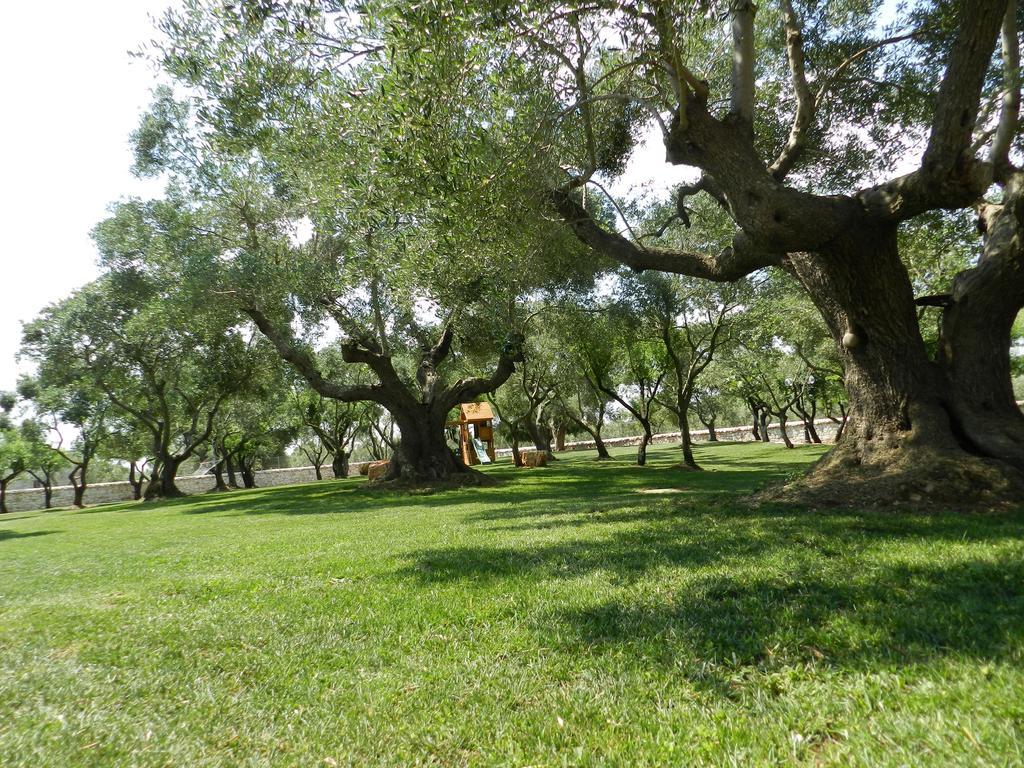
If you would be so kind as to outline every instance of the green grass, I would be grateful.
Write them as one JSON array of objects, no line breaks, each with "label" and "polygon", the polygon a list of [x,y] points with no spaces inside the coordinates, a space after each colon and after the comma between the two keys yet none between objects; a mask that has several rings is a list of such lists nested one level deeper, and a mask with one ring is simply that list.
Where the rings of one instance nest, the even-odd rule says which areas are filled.
[{"label": "green grass", "polygon": [[737,504],[736,495],[805,467],[820,450],[755,444],[697,448],[709,471],[695,475],[671,468],[676,449],[657,448],[647,469],[621,460],[598,464],[582,453],[543,470],[490,469],[504,485],[421,496],[366,491],[362,479],[206,496],[153,506],[119,505],[74,512],[13,514],[0,519],[0,766],[661,765],[1024,765],[1024,513],[993,516],[834,513]]}]

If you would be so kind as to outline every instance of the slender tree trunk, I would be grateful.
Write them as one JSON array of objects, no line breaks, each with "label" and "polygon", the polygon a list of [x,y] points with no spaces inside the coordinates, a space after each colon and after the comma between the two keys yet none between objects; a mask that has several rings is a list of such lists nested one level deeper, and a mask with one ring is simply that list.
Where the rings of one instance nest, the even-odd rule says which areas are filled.
[{"label": "slender tree trunk", "polygon": [[788,434],[787,427],[787,418],[785,410],[780,412],[774,412],[773,414],[776,418],[778,422],[780,433],[786,447],[790,449],[795,448]]},{"label": "slender tree trunk", "polygon": [[603,424],[599,423],[592,427],[587,427],[585,424],[584,427],[592,437],[594,441],[598,460],[609,459],[611,458],[601,433]]},{"label": "slender tree trunk", "polygon": [[642,422],[641,425],[644,431],[638,448],[637,457],[637,466],[645,466],[647,459],[647,448],[653,437],[652,429],[649,422]]},{"label": "slender tree trunk", "polygon": [[837,421],[839,425],[833,443],[839,443],[843,435],[847,423],[848,415],[845,406],[841,405],[840,406],[841,419],[837,420],[830,416],[833,421]]},{"label": "slender tree trunk", "polygon": [[817,410],[817,404],[816,400],[812,400],[809,417],[806,421],[812,443],[821,444],[822,442],[815,425]]},{"label": "slender tree trunk", "polygon": [[718,439],[716,429],[716,418],[711,419],[706,421],[701,419],[702,424],[708,432],[708,442],[718,442]]},{"label": "slender tree trunk", "polygon": [[680,430],[682,455],[683,455],[682,466],[690,469],[699,470],[700,468],[695,459],[693,454],[692,443],[689,426],[688,412],[688,408],[686,404],[680,402],[677,413],[679,430]]},{"label": "slender tree trunk", "polygon": [[761,441],[766,443],[770,442],[770,436],[768,427],[770,419],[767,409],[760,409],[759,416]]},{"label": "slender tree trunk", "polygon": [[244,488],[251,489],[256,487],[256,483],[253,468],[253,461],[247,461],[244,457],[240,459],[240,473],[242,477]]},{"label": "slender tree trunk", "polygon": [[0,513],[8,513],[9,511],[6,501],[7,490],[10,479],[0,478]]},{"label": "slender tree trunk", "polygon": [[137,461],[131,460],[128,480],[131,487],[132,487],[133,499],[137,501],[142,498],[142,485],[145,478],[138,466]]},{"label": "slender tree trunk", "polygon": [[545,425],[540,423],[532,413],[527,418],[526,423],[527,429],[537,451],[545,452],[549,459],[553,457],[552,444],[552,437],[551,430]]},{"label": "slender tree trunk", "polygon": [[752,416],[752,433],[754,441],[761,441],[762,437],[759,430],[760,409],[757,405],[748,402]]},{"label": "slender tree trunk", "polygon": [[88,462],[83,462],[75,467],[69,475],[69,479],[73,487],[73,506],[80,509],[85,507],[84,498],[87,488],[87,480]]},{"label": "slender tree trunk", "polygon": [[224,492],[228,490],[228,488],[224,480],[224,466],[225,462],[223,456],[212,466],[212,472],[215,478],[215,486],[213,490],[219,492]]},{"label": "slender tree trunk", "polygon": [[523,462],[521,454],[519,441],[513,432],[510,438],[510,442],[513,458],[514,466],[519,467],[523,467]]},{"label": "slender tree trunk", "polygon": [[313,463],[315,474],[315,479],[319,481],[323,479],[322,474],[321,465],[318,461]]},{"label": "slender tree trunk", "polygon": [[225,460],[228,479],[228,487],[237,489],[239,487],[236,474],[236,466],[232,452],[225,452]]},{"label": "slender tree trunk", "polygon": [[564,452],[566,448],[566,428],[564,424],[559,424],[555,434],[555,450],[559,452]]}]

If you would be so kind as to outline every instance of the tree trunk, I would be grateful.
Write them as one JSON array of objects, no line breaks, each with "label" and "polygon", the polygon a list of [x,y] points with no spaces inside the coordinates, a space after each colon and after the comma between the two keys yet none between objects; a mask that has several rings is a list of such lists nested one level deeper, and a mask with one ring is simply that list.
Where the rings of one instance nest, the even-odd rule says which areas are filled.
[{"label": "tree trunk", "polygon": [[482,475],[466,466],[447,443],[444,426],[448,411],[439,414],[428,404],[418,404],[393,414],[400,430],[401,436],[383,480],[415,484],[436,482],[458,478],[472,482],[481,482]]},{"label": "tree trunk", "polygon": [[1024,415],[1016,404],[1012,384],[1009,352],[1012,326],[1024,302],[1024,173],[1016,171],[1007,186],[1003,205],[982,205],[979,223],[985,233],[984,252],[977,266],[958,275],[953,285],[949,304],[943,312],[938,362],[949,390],[949,410],[960,441],[973,453],[996,458],[1024,472]]},{"label": "tree trunk", "polygon": [[513,433],[510,439],[510,444],[513,458],[514,466],[519,467],[523,467],[523,462],[521,454],[519,441],[515,434]]},{"label": "tree trunk", "polygon": [[140,471],[139,473],[137,462],[131,459],[130,463],[128,481],[132,488],[133,498],[135,500],[141,499],[142,491],[141,493],[142,479]]},{"label": "tree trunk", "polygon": [[759,412],[759,416],[761,441],[766,443],[770,442],[770,437],[768,427],[770,419],[767,409],[761,409]]},{"label": "tree trunk", "polygon": [[84,508],[84,496],[87,489],[87,477],[88,463],[83,463],[76,466],[69,475],[69,479],[73,487],[73,505],[78,509]]},{"label": "tree trunk", "polygon": [[340,479],[348,477],[349,471],[349,453],[343,449],[340,449],[334,453],[332,460],[332,470],[334,478]]},{"label": "tree trunk", "polygon": [[230,452],[225,452],[226,469],[228,478],[228,487],[237,489],[239,487],[237,482],[236,469],[232,453]]},{"label": "tree trunk", "polygon": [[653,437],[652,431],[649,423],[643,423],[642,426],[644,431],[638,448],[637,457],[637,466],[645,466],[647,459],[647,448]]},{"label": "tree trunk", "polygon": [[537,451],[543,452],[547,455],[549,459],[553,457],[552,444],[552,437],[551,430],[545,425],[540,423],[531,413],[526,420],[527,429]]},{"label": "tree trunk", "polygon": [[695,470],[701,469],[694,458],[692,447],[692,442],[689,427],[688,412],[688,408],[681,403],[677,414],[681,440],[681,447],[683,456],[682,467]]},{"label": "tree trunk", "polygon": [[166,455],[160,462],[159,471],[154,470],[144,495],[145,501],[162,498],[179,498],[185,495],[176,485],[176,476],[182,460]]},{"label": "tree trunk", "polygon": [[221,457],[212,468],[212,472],[215,478],[215,486],[213,490],[219,492],[224,492],[228,490],[228,488],[224,480],[224,469],[225,461],[223,457]]},{"label": "tree trunk", "polygon": [[837,423],[838,425],[833,442],[838,443],[841,439],[847,423],[848,415],[845,406],[841,405],[839,406],[841,418],[837,419],[829,413],[829,417],[832,421]]},{"label": "tree trunk", "polygon": [[[713,418],[706,421],[701,418],[701,422],[708,432],[708,442],[718,442],[716,430],[716,419]],[[756,430],[756,424],[755,426],[755,432]]]},{"label": "tree trunk", "polygon": [[[837,445],[806,478],[791,485],[796,495],[811,496],[825,503],[889,504],[909,500],[963,504],[994,498],[1013,498],[1024,486],[1024,417],[1013,408],[1008,376],[1009,332],[984,321],[985,307],[961,305],[947,312],[943,338],[945,366],[930,361],[920,333],[911,284],[896,247],[896,226],[866,221],[847,229],[826,254],[790,254],[788,265],[806,287],[830,329],[843,360],[850,415]],[[987,334],[998,337],[991,345],[981,337]],[[992,360],[1006,358],[1006,369]]]},{"label": "tree trunk", "polygon": [[243,483],[244,488],[248,489],[257,488],[253,468],[253,461],[247,462],[243,457],[238,464],[240,464],[239,468]]},{"label": "tree trunk", "polygon": [[602,438],[599,431],[593,435],[597,454],[597,459],[601,460],[611,458],[605,443]]},{"label": "tree trunk", "polygon": [[0,513],[8,513],[9,511],[6,504],[6,500],[7,488],[9,483],[9,479],[4,479],[0,478]]},{"label": "tree trunk", "polygon": [[319,481],[323,479],[322,474],[321,464],[318,462],[313,462],[313,466],[315,471],[315,479]]},{"label": "tree trunk", "polygon": [[790,449],[795,448],[788,434],[787,427],[787,419],[785,410],[784,411],[774,413],[778,421],[780,433],[786,447]]},{"label": "tree trunk", "polygon": [[555,438],[555,450],[559,452],[564,452],[566,448],[566,428],[564,424],[559,424],[556,431]]},{"label": "tree trunk", "polygon": [[754,441],[761,441],[762,439],[759,429],[760,408],[756,405],[750,402],[748,402],[752,415],[752,433]]}]

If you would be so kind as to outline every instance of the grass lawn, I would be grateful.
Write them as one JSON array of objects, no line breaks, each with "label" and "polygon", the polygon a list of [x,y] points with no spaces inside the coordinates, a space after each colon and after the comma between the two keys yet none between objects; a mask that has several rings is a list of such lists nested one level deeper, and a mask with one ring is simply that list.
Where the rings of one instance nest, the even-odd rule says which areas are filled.
[{"label": "grass lawn", "polygon": [[629,465],[631,450],[604,464],[578,453],[540,470],[489,469],[504,485],[421,496],[366,491],[363,479],[203,496],[157,505],[124,504],[75,512],[23,513],[0,517],[0,766],[669,765],[1024,766],[1024,513],[977,516],[872,512],[844,514],[736,504],[735,496],[807,465],[821,450],[756,444],[696,448],[709,472],[693,474],[670,468],[678,449],[658,447],[646,469]]}]

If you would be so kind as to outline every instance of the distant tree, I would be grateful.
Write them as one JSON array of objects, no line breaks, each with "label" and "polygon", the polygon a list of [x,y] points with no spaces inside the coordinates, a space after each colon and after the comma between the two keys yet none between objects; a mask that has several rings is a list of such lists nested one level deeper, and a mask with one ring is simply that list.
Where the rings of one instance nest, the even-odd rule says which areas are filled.
[{"label": "distant tree", "polygon": [[554,369],[558,380],[556,394],[563,414],[575,428],[589,434],[594,441],[598,459],[610,459],[602,434],[613,398],[597,384],[603,381],[611,385],[616,372],[617,354],[607,335],[608,323],[602,312],[588,311],[589,296],[579,302],[561,307],[554,317],[554,330],[558,344]]},{"label": "distant tree", "polygon": [[60,472],[66,465],[66,459],[47,440],[48,427],[36,420],[26,420],[20,425],[27,449],[26,472],[30,474],[44,493],[44,509],[51,509],[54,482]]},{"label": "distant tree", "polygon": [[8,512],[6,497],[9,484],[20,475],[27,471],[31,462],[31,447],[22,432],[10,419],[10,414],[17,402],[17,395],[13,393],[0,391],[0,513]]},{"label": "distant tree", "polygon": [[[39,328],[30,323],[25,329],[22,354],[37,362],[37,376],[23,378],[19,383],[19,389],[23,397],[31,403],[41,423],[45,424],[48,432],[47,444],[52,445],[54,451],[70,468],[67,475],[69,484],[73,486],[73,505],[79,508],[84,507],[84,497],[89,484],[89,472],[94,460],[110,435],[108,424],[112,407],[107,398],[85,379],[78,376],[75,368],[62,354],[44,359],[40,356],[41,347],[37,345]],[[65,436],[71,433],[70,442]]]},{"label": "distant tree", "polygon": [[616,402],[636,420],[642,431],[637,453],[637,466],[646,465],[647,449],[653,437],[652,415],[669,369],[664,349],[660,340],[650,338],[643,328],[643,319],[623,304],[608,309],[607,342],[616,352],[615,367],[605,368],[603,358],[596,353],[588,355],[586,373],[597,390]]},{"label": "distant tree", "polygon": [[[370,428],[363,418],[367,404],[341,401],[325,397],[313,389],[302,379],[291,383],[290,405],[297,420],[303,428],[316,437],[315,444],[321,446],[330,455],[333,476],[338,479],[349,475],[349,462],[361,426]],[[327,347],[318,355],[325,374],[333,380],[340,382],[348,376],[355,384],[360,375],[345,364],[338,347]]]},{"label": "distant tree", "polygon": [[297,450],[303,455],[314,469],[316,480],[323,480],[322,468],[326,461],[331,457],[331,453],[322,443],[316,433],[308,429],[301,436],[296,445]]},{"label": "distant tree", "polygon": [[742,295],[739,286],[731,284],[721,287],[703,281],[654,273],[624,280],[622,301],[628,301],[650,335],[662,343],[668,371],[667,384],[656,401],[675,415],[681,436],[682,466],[696,470],[701,469],[694,459],[690,429],[690,412],[698,380],[714,359],[721,346],[730,340],[729,321],[731,315],[740,305]]}]

